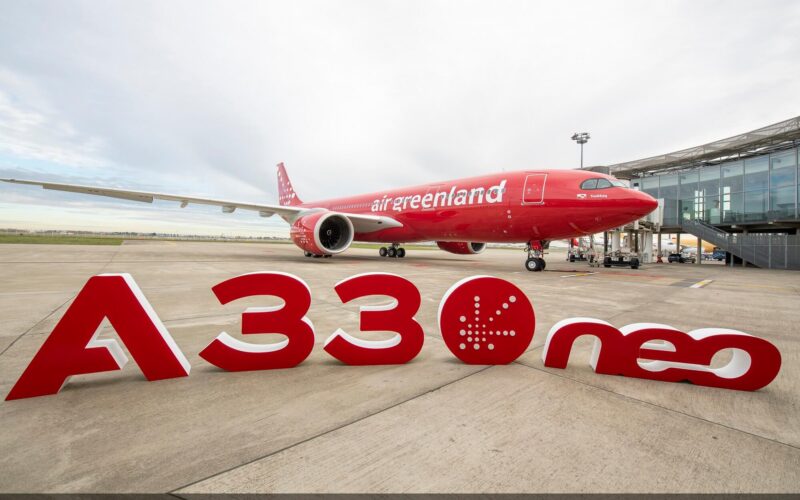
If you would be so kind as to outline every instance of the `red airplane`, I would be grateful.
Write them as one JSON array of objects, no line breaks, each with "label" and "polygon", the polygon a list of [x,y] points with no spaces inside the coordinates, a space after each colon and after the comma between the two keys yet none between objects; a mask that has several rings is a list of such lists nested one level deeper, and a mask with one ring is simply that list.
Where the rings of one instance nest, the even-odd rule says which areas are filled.
[{"label": "red airplane", "polygon": [[353,241],[391,243],[378,251],[382,257],[405,257],[401,243],[433,241],[443,250],[456,254],[476,254],[482,252],[488,242],[527,243],[528,257],[525,267],[530,271],[544,270],[543,249],[547,241],[593,234],[621,226],[647,215],[657,207],[657,201],[647,194],[629,188],[616,178],[599,173],[579,170],[536,170],[512,172],[447,181],[350,197],[305,203],[295,193],[283,164],[277,168],[279,205],[244,203],[187,196],[25,180],[1,179],[6,182],[39,185],[46,189],[76,192],[150,203],[157,199],[181,202],[181,208],[191,203],[221,206],[224,213],[231,213],[237,209],[258,211],[263,218],[278,214],[291,225],[290,234],[293,241],[309,257],[329,257],[347,250]]}]

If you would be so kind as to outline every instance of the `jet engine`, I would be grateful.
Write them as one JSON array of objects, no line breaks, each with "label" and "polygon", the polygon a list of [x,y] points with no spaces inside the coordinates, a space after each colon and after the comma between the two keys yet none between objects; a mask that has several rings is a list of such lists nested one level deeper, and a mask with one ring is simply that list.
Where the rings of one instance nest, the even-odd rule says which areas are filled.
[{"label": "jet engine", "polygon": [[290,229],[290,235],[294,243],[306,252],[316,255],[330,255],[342,252],[348,248],[354,239],[354,229],[351,221],[343,215],[332,212],[317,212],[299,218],[293,223]]},{"label": "jet engine", "polygon": [[437,246],[443,250],[455,254],[477,254],[483,252],[486,247],[486,243],[466,242],[447,242],[437,241]]}]

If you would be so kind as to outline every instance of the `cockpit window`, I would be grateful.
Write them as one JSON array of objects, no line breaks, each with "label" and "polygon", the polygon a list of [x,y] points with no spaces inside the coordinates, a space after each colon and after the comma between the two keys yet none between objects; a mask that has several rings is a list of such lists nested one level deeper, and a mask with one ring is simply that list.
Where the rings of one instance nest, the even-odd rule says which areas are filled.
[{"label": "cockpit window", "polygon": [[616,187],[629,188],[626,184],[619,180],[614,178],[610,179],[602,178],[591,178],[583,181],[580,186],[580,189],[585,190],[606,189],[604,188]]}]

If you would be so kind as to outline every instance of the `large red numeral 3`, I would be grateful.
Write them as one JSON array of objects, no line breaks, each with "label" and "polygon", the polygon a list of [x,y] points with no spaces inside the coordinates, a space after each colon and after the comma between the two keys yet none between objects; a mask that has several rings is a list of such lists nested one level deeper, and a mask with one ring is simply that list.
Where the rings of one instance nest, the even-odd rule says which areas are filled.
[{"label": "large red numeral 3", "polygon": [[344,304],[361,296],[384,295],[394,299],[394,303],[383,306],[361,306],[360,311],[360,330],[365,331],[392,331],[398,333],[392,339],[381,341],[373,341],[358,339],[339,329],[326,340],[324,349],[332,356],[349,365],[401,364],[410,361],[420,352],[424,342],[424,333],[422,327],[413,317],[419,309],[421,299],[418,289],[409,281],[397,275],[385,273],[369,273],[350,277],[335,285],[335,290]]},{"label": "large red numeral 3", "polygon": [[212,289],[222,305],[244,297],[260,295],[276,296],[284,300],[283,306],[254,308],[248,308],[242,315],[242,334],[254,334],[277,333],[285,335],[287,339],[281,342],[270,344],[252,344],[235,339],[225,332],[220,333],[199,355],[209,363],[228,371],[262,370],[293,367],[305,360],[312,351],[314,343],[314,332],[312,324],[305,315],[310,307],[311,299],[310,290],[304,281],[291,274],[276,272],[259,272],[238,276],[217,285]]}]

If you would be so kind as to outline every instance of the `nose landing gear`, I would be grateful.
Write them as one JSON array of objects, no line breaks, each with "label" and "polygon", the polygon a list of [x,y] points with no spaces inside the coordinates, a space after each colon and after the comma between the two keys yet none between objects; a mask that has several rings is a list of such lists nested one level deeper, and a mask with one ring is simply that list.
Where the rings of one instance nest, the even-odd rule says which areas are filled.
[{"label": "nose landing gear", "polygon": [[546,265],[545,259],[532,257],[526,260],[525,265],[527,270],[532,272],[536,272],[543,271]]},{"label": "nose landing gear", "polygon": [[525,263],[525,266],[528,271],[535,272],[539,272],[544,270],[546,266],[546,262],[543,258],[543,250],[544,246],[541,241],[533,241],[533,240],[527,243],[526,249],[528,257]]},{"label": "nose landing gear", "polygon": [[379,250],[379,255],[382,257],[397,258],[401,258],[405,257],[406,253],[405,249],[401,247],[396,242],[389,247],[381,247]]}]

